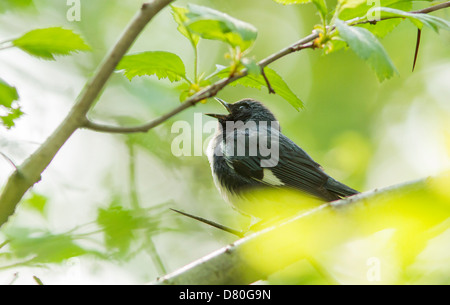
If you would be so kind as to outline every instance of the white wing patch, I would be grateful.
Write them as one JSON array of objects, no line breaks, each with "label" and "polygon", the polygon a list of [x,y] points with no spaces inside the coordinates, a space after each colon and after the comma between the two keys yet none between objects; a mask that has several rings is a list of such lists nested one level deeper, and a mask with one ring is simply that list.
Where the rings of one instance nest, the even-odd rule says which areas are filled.
[{"label": "white wing patch", "polygon": [[277,178],[273,172],[269,169],[268,168],[264,168],[263,173],[263,177],[262,181],[270,185],[277,186],[281,186],[285,184],[281,181],[281,180]]}]

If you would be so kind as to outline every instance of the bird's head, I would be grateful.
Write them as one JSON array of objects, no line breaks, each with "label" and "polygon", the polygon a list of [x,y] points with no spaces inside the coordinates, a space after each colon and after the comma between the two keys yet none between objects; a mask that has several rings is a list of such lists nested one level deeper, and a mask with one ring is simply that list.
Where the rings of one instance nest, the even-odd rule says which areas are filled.
[{"label": "bird's head", "polygon": [[255,100],[251,99],[244,99],[239,101],[232,104],[226,102],[218,98],[215,99],[224,106],[228,112],[228,114],[212,114],[208,113],[207,115],[218,119],[220,124],[224,125],[226,121],[241,121],[245,123],[249,121],[254,121],[257,123],[262,121],[269,122],[276,121],[276,119],[272,112],[268,109],[261,103]]}]

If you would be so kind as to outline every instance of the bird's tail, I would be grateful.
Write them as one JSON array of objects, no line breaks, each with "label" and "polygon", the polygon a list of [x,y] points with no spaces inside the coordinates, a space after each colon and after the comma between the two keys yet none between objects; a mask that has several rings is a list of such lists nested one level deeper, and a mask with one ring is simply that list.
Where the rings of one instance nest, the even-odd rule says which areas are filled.
[{"label": "bird's tail", "polygon": [[346,197],[354,195],[359,193],[359,192],[336,180],[330,177],[325,185],[325,188],[330,192],[340,197]]}]

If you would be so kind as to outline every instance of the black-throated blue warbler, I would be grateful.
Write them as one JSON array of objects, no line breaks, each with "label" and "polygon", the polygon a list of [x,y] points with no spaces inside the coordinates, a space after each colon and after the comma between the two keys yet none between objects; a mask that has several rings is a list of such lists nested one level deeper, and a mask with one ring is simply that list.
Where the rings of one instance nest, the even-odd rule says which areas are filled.
[{"label": "black-throated blue warbler", "polygon": [[[229,114],[205,114],[218,119],[218,128],[208,147],[207,153],[215,183],[223,197],[242,213],[260,218],[276,217],[288,210],[293,209],[303,201],[312,200],[316,202],[332,201],[356,194],[359,192],[328,176],[319,164],[314,161],[307,153],[287,137],[281,133],[278,123],[273,113],[261,103],[252,99],[244,99],[232,104],[216,98],[227,110]],[[298,194],[304,194],[304,199],[299,198]],[[280,190],[284,191],[283,195]]]}]

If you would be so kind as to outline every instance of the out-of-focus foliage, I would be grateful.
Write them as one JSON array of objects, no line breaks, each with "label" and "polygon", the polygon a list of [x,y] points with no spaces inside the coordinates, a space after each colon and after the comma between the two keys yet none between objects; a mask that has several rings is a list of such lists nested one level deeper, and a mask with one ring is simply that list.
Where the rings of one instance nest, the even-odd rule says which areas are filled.
[{"label": "out-of-focus foliage", "polygon": [[[130,50],[129,55],[158,51],[169,52],[182,60],[188,81],[171,84],[152,77],[139,77],[130,82],[122,75],[113,75],[89,117],[129,126],[148,121],[173,109],[183,100],[225,75],[216,75],[216,64],[235,72],[246,68],[253,71],[249,76],[220,92],[220,97],[231,103],[247,96],[262,101],[275,113],[284,133],[301,146],[334,177],[361,191],[435,174],[449,167],[450,117],[448,82],[450,74],[448,46],[450,39],[448,31],[435,32],[424,26],[416,71],[411,74],[417,28],[427,24],[423,16],[415,16],[415,24],[397,19],[359,25],[383,40],[370,36],[369,45],[381,44],[399,73],[381,84],[364,59],[345,51],[346,43],[337,31],[330,33],[324,29],[338,19],[345,21],[358,17],[367,18],[370,7],[361,2],[336,12],[336,4],[344,1],[276,1],[285,4],[312,2],[305,5],[280,5],[271,0],[187,1],[179,0],[176,7],[166,9],[152,21]],[[167,207],[174,207],[237,228],[247,228],[250,220],[233,211],[221,198],[214,186],[206,156],[173,156],[170,143],[177,135],[170,130],[176,119],[201,128],[192,128],[192,147],[205,147],[211,130],[201,130],[209,120],[205,116],[199,124],[197,114],[223,110],[215,102],[206,102],[186,111],[146,134],[108,135],[78,131],[59,153],[34,189],[22,202],[15,215],[0,233],[0,283],[9,283],[12,275],[18,272],[17,283],[29,283],[35,274],[46,283],[142,283],[176,269],[234,240],[233,236],[209,228],[171,212]],[[80,90],[141,5],[139,0],[123,2],[114,0],[81,1],[80,22],[71,22],[65,17],[70,5],[49,0],[21,1],[1,0],[0,5],[0,40],[8,47],[13,39],[36,29],[62,27],[80,35],[91,51],[42,62],[15,48],[9,47],[0,51],[0,77],[9,88],[17,88],[20,98],[11,101],[12,108],[25,112],[10,131],[0,130],[0,151],[19,164],[50,134],[66,114]],[[382,265],[381,283],[448,283],[448,230],[438,233],[447,223],[437,224],[448,215],[448,196],[430,190],[401,194],[392,205],[374,207],[374,215],[357,210],[333,218],[330,211],[323,213],[324,228],[311,234],[323,242],[336,236],[335,247],[324,250],[316,260],[302,260],[272,276],[269,283],[326,283],[330,280],[365,283],[364,276],[371,270],[367,263],[371,257],[380,257]],[[322,35],[315,45],[325,50],[303,50],[275,62],[265,71],[270,81],[272,68],[294,96],[300,96],[305,106],[299,113],[280,97],[282,90],[275,88],[277,95],[269,95],[263,83],[254,63],[310,34],[314,26]],[[214,21],[216,14],[201,17],[189,14],[191,2],[225,13],[239,23],[231,26],[228,19]],[[382,6],[407,11],[424,8],[435,2],[381,0]],[[208,21],[218,40],[200,39],[200,35],[209,36],[189,24],[193,17]],[[230,29],[241,22],[249,25],[230,38],[215,25],[223,23]],[[0,157],[0,184],[4,183],[11,169],[11,163]],[[448,13],[443,10],[432,14],[442,19],[430,21],[445,30]],[[377,222],[392,224],[392,229],[375,231],[383,225]],[[417,238],[418,244],[405,233],[410,229]],[[146,74],[160,76],[160,71],[152,70]],[[310,243],[309,233],[299,237]],[[445,190],[445,181],[435,182]],[[319,244],[312,244],[317,251]]]},{"label": "out-of-focus foliage", "polygon": [[[253,268],[271,274],[275,270],[282,270],[277,265],[297,262],[302,258],[312,263],[316,271],[311,272],[311,268],[298,269],[298,265],[292,267],[297,273],[295,277],[289,276],[289,282],[299,284],[309,282],[304,279],[316,275],[318,281],[343,284],[392,284],[449,283],[449,257],[436,261],[436,252],[449,250],[444,245],[450,226],[449,220],[450,210],[450,191],[444,186],[450,184],[450,175],[444,175],[437,178],[406,185],[400,191],[392,190],[385,193],[375,194],[362,202],[346,205],[333,204],[312,208],[297,219],[275,230],[261,238],[257,238],[242,247],[241,257]],[[289,203],[293,201],[309,201],[305,198],[298,198],[294,193],[291,198],[285,197]],[[279,283],[278,275],[273,275],[275,283]],[[317,271],[324,272],[320,276]],[[285,270],[280,273],[290,273]]]},{"label": "out-of-focus foliage", "polygon": [[14,126],[14,120],[21,116],[23,114],[19,107],[13,105],[14,101],[17,101],[19,98],[16,88],[11,86],[5,82],[0,78],[0,109],[6,112],[6,114],[0,114],[0,118],[4,126],[10,128]]}]

